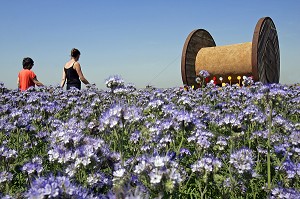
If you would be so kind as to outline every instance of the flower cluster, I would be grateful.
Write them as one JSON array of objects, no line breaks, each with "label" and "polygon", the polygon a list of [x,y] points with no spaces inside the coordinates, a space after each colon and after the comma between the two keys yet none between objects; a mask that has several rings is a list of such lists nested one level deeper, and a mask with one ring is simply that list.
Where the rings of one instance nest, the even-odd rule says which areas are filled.
[{"label": "flower cluster", "polygon": [[32,183],[31,187],[25,195],[25,197],[30,199],[37,198],[70,198],[68,197],[75,198],[91,198],[89,199],[100,198],[93,195],[92,195],[85,189],[83,187],[73,184],[68,177],[62,176],[53,177],[55,176],[50,176],[46,178],[45,177],[41,177],[37,179]]},{"label": "flower cluster", "polygon": [[219,159],[212,156],[212,155],[208,155],[203,157],[191,166],[193,172],[208,173],[215,171],[216,171],[221,168],[222,164],[220,160]]},{"label": "flower cluster", "polygon": [[109,88],[113,90],[119,87],[125,86],[124,85],[124,80],[118,75],[114,75],[116,76],[112,76],[105,80],[105,85],[106,83],[107,88]]},{"label": "flower cluster", "polygon": [[203,70],[202,69],[199,73],[199,76],[203,78],[206,78],[210,76],[211,75],[207,72],[209,71]]},{"label": "flower cluster", "polygon": [[[0,85],[0,197],[5,198],[192,198],[298,198],[300,187],[300,124],[300,86],[275,84],[264,85],[258,82],[254,83],[249,79],[247,86],[229,85],[221,86],[209,84],[205,87],[193,90],[174,88],[159,89],[149,85],[144,89],[137,89],[132,85],[126,85],[119,75],[107,79],[106,84],[110,91],[99,90],[94,86],[82,90],[74,89],[66,91],[58,87],[32,88],[24,92],[6,89],[4,85]],[[208,74],[203,71],[199,76],[201,82]]]},{"label": "flower cluster", "polygon": [[42,159],[38,157],[33,158],[30,162],[29,162],[23,165],[22,170],[23,171],[30,175],[34,173],[35,171],[38,175],[39,174],[43,171],[42,163]]},{"label": "flower cluster", "polygon": [[174,158],[175,158],[174,153],[168,153],[167,155],[163,156],[157,155],[159,154],[155,154],[152,156],[148,157],[146,156],[139,158],[137,163],[134,168],[134,173],[140,178],[144,178],[141,176],[148,176],[146,177],[150,179],[150,184],[153,186],[158,186],[158,183],[159,184],[167,190],[169,191],[173,191],[176,186],[180,185],[183,181],[185,177],[184,172],[177,163]]},{"label": "flower cluster", "polygon": [[11,181],[13,176],[12,173],[5,171],[1,172],[0,173],[0,183],[6,182],[9,181],[7,182]]},{"label": "flower cluster", "polygon": [[251,172],[253,171],[254,159],[252,150],[247,148],[240,148],[242,149],[238,150],[230,155],[230,159],[229,163],[233,165],[233,166],[237,171],[238,173],[242,174],[247,172]]},{"label": "flower cluster", "polygon": [[243,81],[242,82],[243,86],[249,86],[253,84],[254,82],[252,77],[249,77],[243,76]]},{"label": "flower cluster", "polygon": [[271,193],[269,197],[267,198],[272,199],[293,199],[300,198],[300,191],[297,190],[293,188],[276,187],[271,190]]}]

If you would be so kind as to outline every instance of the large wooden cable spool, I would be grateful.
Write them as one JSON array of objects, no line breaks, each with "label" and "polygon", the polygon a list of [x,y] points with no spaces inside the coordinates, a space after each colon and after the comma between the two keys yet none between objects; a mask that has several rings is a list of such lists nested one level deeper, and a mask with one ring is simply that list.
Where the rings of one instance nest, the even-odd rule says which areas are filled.
[{"label": "large wooden cable spool", "polygon": [[221,84],[220,77],[223,77],[224,81],[222,82],[229,82],[227,77],[231,75],[231,83],[239,83],[238,76],[252,76],[254,81],[259,81],[265,84],[270,83],[279,83],[280,69],[280,62],[279,45],[277,33],[275,25],[270,17],[263,17],[257,23],[254,32],[252,42],[243,43],[223,46],[216,46],[215,42],[209,32],[203,29],[198,29],[191,32],[186,39],[183,49],[181,63],[182,82],[186,85],[199,87],[199,85],[196,81],[197,76],[201,70],[207,70],[210,74],[210,79],[214,78],[217,84]]}]

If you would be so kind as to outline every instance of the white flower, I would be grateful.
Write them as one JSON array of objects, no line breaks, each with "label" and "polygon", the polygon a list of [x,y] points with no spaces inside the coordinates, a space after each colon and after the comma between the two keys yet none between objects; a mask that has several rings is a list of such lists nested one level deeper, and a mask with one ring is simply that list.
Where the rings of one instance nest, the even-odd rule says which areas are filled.
[{"label": "white flower", "polygon": [[160,182],[162,178],[162,176],[161,171],[160,173],[158,169],[155,169],[149,174],[150,178],[150,183],[155,184],[160,183]]},{"label": "white flower", "polygon": [[75,165],[72,164],[68,166],[65,170],[65,172],[69,175],[67,176],[73,177],[74,176],[76,172],[76,168]]},{"label": "white flower", "polygon": [[154,157],[154,161],[153,162],[155,167],[161,167],[165,165],[164,162],[164,158],[159,156],[155,156],[157,157]]},{"label": "white flower", "polygon": [[124,175],[125,171],[125,170],[126,169],[122,168],[118,170],[113,172],[113,175],[116,177],[121,177]]},{"label": "white flower", "polygon": [[89,165],[91,162],[90,158],[85,156],[86,157],[82,157],[81,159],[81,163],[85,166]]},{"label": "white flower", "polygon": [[134,173],[137,173],[138,174],[144,171],[146,166],[146,162],[144,161],[141,162],[137,165],[135,167]]}]

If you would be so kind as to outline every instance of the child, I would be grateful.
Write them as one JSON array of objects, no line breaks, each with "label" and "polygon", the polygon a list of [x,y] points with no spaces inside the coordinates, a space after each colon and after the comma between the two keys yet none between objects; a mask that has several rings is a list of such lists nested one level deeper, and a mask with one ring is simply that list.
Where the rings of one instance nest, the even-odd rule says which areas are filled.
[{"label": "child", "polygon": [[45,86],[40,82],[38,81],[36,76],[34,72],[32,71],[31,70],[34,64],[34,62],[31,58],[27,57],[23,59],[23,70],[20,71],[18,75],[18,87],[21,91],[25,91],[26,90],[30,87],[37,85],[38,86]]}]

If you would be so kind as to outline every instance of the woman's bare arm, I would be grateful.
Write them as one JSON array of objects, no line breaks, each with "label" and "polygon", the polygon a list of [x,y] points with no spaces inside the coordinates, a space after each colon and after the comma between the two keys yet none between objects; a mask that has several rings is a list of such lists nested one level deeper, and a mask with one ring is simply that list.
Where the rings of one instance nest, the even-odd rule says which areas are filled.
[{"label": "woman's bare arm", "polygon": [[76,70],[79,77],[81,81],[85,84],[91,84],[89,82],[84,76],[82,72],[80,64],[77,62],[74,64],[75,71]]},{"label": "woman's bare arm", "polygon": [[60,86],[63,87],[64,87],[66,79],[66,75],[64,69],[63,70],[62,80]]}]

